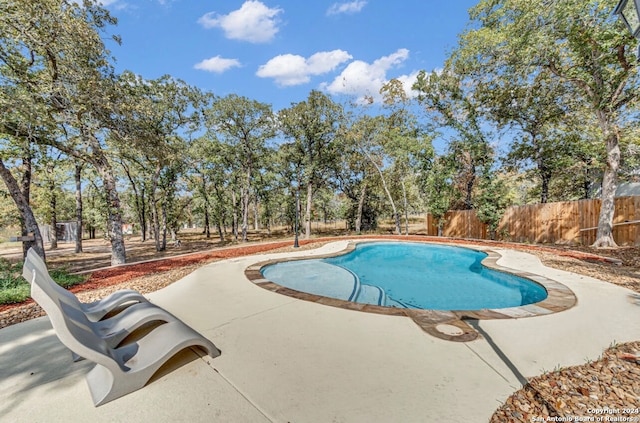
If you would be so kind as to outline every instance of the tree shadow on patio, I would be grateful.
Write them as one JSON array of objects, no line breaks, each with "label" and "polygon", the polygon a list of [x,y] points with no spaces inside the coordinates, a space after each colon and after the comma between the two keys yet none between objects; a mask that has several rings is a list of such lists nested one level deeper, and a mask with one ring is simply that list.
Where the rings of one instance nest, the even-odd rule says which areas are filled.
[{"label": "tree shadow on patio", "polygon": [[25,395],[20,395],[38,387],[62,379],[67,379],[70,384],[82,379],[93,364],[89,362],[73,363],[71,353],[57,338],[48,319],[44,317],[18,325],[1,329],[2,340],[0,348],[0,401],[0,415],[6,415],[10,410],[29,398]]}]

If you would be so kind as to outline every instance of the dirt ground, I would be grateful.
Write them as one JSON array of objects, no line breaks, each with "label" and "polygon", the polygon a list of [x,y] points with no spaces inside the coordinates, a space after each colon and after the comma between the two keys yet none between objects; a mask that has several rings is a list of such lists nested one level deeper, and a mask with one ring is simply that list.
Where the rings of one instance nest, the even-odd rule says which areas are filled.
[{"label": "dirt ground", "polygon": [[[264,242],[275,242],[289,239],[293,245],[293,235],[291,230],[285,227],[277,227],[270,231],[264,229],[248,231],[248,243],[236,241],[230,232],[224,235],[225,241],[221,241],[217,232],[211,232],[208,239],[201,229],[190,229],[180,231],[177,237],[180,241],[178,246],[174,240],[168,239],[165,251],[156,251],[154,239],[147,239],[144,243],[139,235],[125,236],[127,263],[133,263],[143,261],[160,259],[221,248],[239,246]],[[84,272],[110,266],[111,251],[109,242],[106,238],[83,239],[83,253],[75,254],[75,242],[58,242],[58,249],[52,250],[46,246],[47,264],[53,267],[64,267],[70,272]],[[312,222],[312,238],[341,236],[349,234],[345,227],[344,221],[337,221],[328,223]],[[13,261],[20,261],[22,257],[22,247],[20,243],[0,242],[0,256]],[[413,218],[409,227],[410,234],[421,234],[424,225],[421,219]],[[378,233],[390,234],[394,231],[390,224],[382,224]],[[302,232],[299,239],[303,239]]]},{"label": "dirt ground", "polygon": [[[244,244],[233,241],[231,236],[227,236],[225,241],[221,242],[218,236],[213,232],[209,239],[199,230],[180,232],[178,238],[180,242],[178,246],[175,241],[168,240],[166,250],[157,252],[153,238],[143,242],[139,236],[127,236],[125,239],[127,263],[134,263],[143,261],[160,259],[225,247]],[[85,272],[110,266],[111,250],[110,242],[103,238],[83,240],[83,253],[75,253],[75,242],[59,242],[57,250],[46,248],[47,264],[53,267],[63,267],[70,272]],[[283,240],[288,234],[281,229],[269,235],[266,231],[253,232],[249,233],[249,243]],[[0,256],[13,261],[18,261],[22,259],[22,251],[20,243],[5,243],[0,245]]]}]

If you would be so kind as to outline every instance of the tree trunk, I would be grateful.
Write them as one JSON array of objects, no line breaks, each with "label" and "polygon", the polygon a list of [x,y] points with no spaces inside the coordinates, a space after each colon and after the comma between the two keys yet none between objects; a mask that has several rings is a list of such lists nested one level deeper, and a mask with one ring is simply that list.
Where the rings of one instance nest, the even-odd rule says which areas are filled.
[{"label": "tree trunk", "polygon": [[160,219],[158,207],[158,200],[157,196],[158,182],[160,176],[161,168],[159,164],[157,164],[154,172],[151,190],[150,201],[151,216],[152,220],[153,234],[155,245],[156,251],[159,252],[164,251],[161,244],[160,235]]},{"label": "tree trunk", "polygon": [[247,243],[248,239],[248,221],[250,201],[249,191],[247,187],[241,189],[242,213],[242,241]]},{"label": "tree trunk", "polygon": [[41,234],[29,203],[28,199],[21,190],[19,184],[9,170],[5,166],[0,158],[0,176],[4,182],[21,215],[27,233],[22,235],[30,233],[34,234],[34,241],[29,241],[23,242],[23,249],[26,257],[26,252],[29,248],[33,248],[36,253],[45,261],[46,257]]},{"label": "tree trunk", "polygon": [[[32,157],[29,140],[27,142],[27,146],[24,151],[22,159],[22,166],[23,170],[20,185],[21,192],[23,193],[26,203],[30,208],[30,194],[32,170]],[[20,219],[21,227],[21,236],[27,236],[30,232],[23,218]],[[25,257],[30,247],[28,243],[23,243],[23,257]],[[44,249],[44,242],[43,247]]]},{"label": "tree trunk", "polygon": [[204,218],[204,228],[203,232],[208,240],[210,237],[210,220],[208,208],[208,205],[205,201]]},{"label": "tree trunk", "polygon": [[540,202],[543,204],[547,203],[548,201],[549,185],[550,179],[547,175],[543,174],[542,176],[541,191],[541,195]]},{"label": "tree trunk", "polygon": [[358,234],[361,232],[363,211],[366,194],[367,186],[366,181],[363,180],[360,195],[356,217],[355,226],[356,233]]},{"label": "tree trunk", "polygon": [[146,193],[144,187],[140,196],[140,202],[139,221],[141,233],[141,241],[144,242],[147,240],[147,225],[148,227],[146,209],[147,211],[146,198]]},{"label": "tree trunk", "polygon": [[398,235],[401,235],[401,231],[400,220],[398,212],[395,203],[391,194],[387,186],[384,178],[382,178],[382,172],[379,170],[380,175],[383,183],[383,187],[392,208],[393,213],[393,217],[395,225],[395,230]]},{"label": "tree trunk", "polygon": [[202,176],[202,183],[200,188],[204,201],[204,225],[203,232],[206,236],[207,239],[209,239],[211,234],[210,233],[210,212],[209,214],[210,206],[209,197],[207,191],[206,180],[204,175],[200,175]]},{"label": "tree trunk", "polygon": [[81,174],[83,165],[76,163],[75,170],[75,182],[76,190],[75,194],[76,206],[76,232],[75,249],[75,253],[82,253],[83,249],[82,246],[83,228],[82,230],[83,223],[83,219],[82,184],[82,176]]},{"label": "tree trunk", "polygon": [[592,160],[591,157],[587,159],[583,159],[584,167],[584,172],[582,187],[583,192],[582,199],[590,199],[590,193],[592,184],[590,177],[590,168]]},{"label": "tree trunk", "polygon": [[237,243],[238,240],[238,223],[237,202],[237,195],[235,191],[236,190],[232,190],[232,196],[233,212],[232,231],[234,238],[234,239]]},{"label": "tree trunk", "polygon": [[254,230],[259,232],[260,228],[259,209],[259,203],[257,195],[256,196],[254,203]]},{"label": "tree trunk", "polygon": [[543,205],[548,202],[549,191],[549,187],[551,178],[551,173],[545,163],[540,161],[538,167],[540,173],[541,181],[541,196],[540,200]]},{"label": "tree trunk", "polygon": [[601,199],[601,208],[596,236],[596,240],[592,246],[597,248],[604,247],[613,247],[617,246],[613,238],[613,221],[615,210],[615,204],[614,200],[617,183],[617,176],[620,160],[620,153],[618,133],[612,128],[604,111],[597,111],[598,121],[604,135],[607,154],[606,163],[602,182]]},{"label": "tree trunk", "polygon": [[123,222],[122,223],[121,207],[117,188],[116,179],[113,173],[113,170],[104,155],[100,154],[94,161],[95,168],[100,174],[103,182],[107,200],[108,218],[107,230],[111,245],[112,254],[111,259],[111,265],[117,265],[126,263],[126,252],[122,228]]},{"label": "tree trunk", "polygon": [[310,181],[307,186],[307,199],[305,211],[305,239],[309,239],[311,234],[311,216],[312,206],[313,190],[313,186]]},{"label": "tree trunk", "polygon": [[117,181],[112,168],[107,158],[105,153],[96,137],[82,128],[83,139],[87,144],[91,146],[92,154],[89,156],[78,155],[77,151],[67,148],[66,153],[90,162],[101,176],[107,204],[107,230],[111,246],[111,265],[117,265],[126,263],[126,252],[122,227],[122,211],[119,196],[117,190]]},{"label": "tree trunk", "polygon": [[473,198],[472,196],[473,192],[473,188],[475,184],[476,175],[475,174],[475,169],[472,165],[472,169],[467,181],[465,189],[466,194],[465,197],[465,209],[469,210],[473,209]]},{"label": "tree trunk", "polygon": [[589,199],[590,195],[591,183],[587,178],[586,175],[582,185],[582,189],[583,193],[582,195],[582,199]]},{"label": "tree trunk", "polygon": [[620,152],[618,134],[607,125],[602,123],[607,121],[601,116],[601,125],[605,127],[603,132],[606,136],[606,147],[607,153],[606,166],[604,172],[602,184],[601,202],[601,206],[595,243],[591,246],[598,248],[607,247],[616,247],[617,245],[613,237],[613,221],[615,210],[615,195],[617,184],[617,177],[620,161]]},{"label": "tree trunk", "polygon": [[225,238],[224,237],[223,228],[223,224],[222,222],[218,222],[217,224],[217,228],[219,236],[220,242],[224,242]]},{"label": "tree trunk", "polygon": [[168,205],[165,197],[165,200],[163,200],[162,209],[162,215],[161,224],[162,222],[161,231],[162,229],[161,236],[162,234],[161,242],[161,246],[162,250],[160,251],[165,251],[167,246],[167,234],[168,226],[167,219],[168,221],[167,213],[167,209]]},{"label": "tree trunk", "polygon": [[131,174],[129,168],[125,164],[121,162],[121,164],[130,183],[131,188],[134,194],[134,198],[135,210],[138,218],[138,222],[140,226],[141,236],[141,242],[146,242],[146,211],[145,194],[144,183],[139,193],[137,185],[134,179]]},{"label": "tree trunk", "polygon": [[57,197],[55,191],[55,185],[52,181],[49,186],[51,198],[50,197],[51,220],[51,238],[50,249],[58,249],[57,234],[57,216],[56,212],[57,206]]},{"label": "tree trunk", "polygon": [[396,233],[401,236],[401,230],[400,221],[396,206],[392,196],[387,186],[382,170],[369,154],[365,151],[364,153],[376,169],[381,179],[383,186],[385,192],[389,201],[393,211],[393,217],[395,224]]},{"label": "tree trunk", "polygon": [[404,210],[405,224],[405,235],[409,235],[409,229],[408,208],[408,203],[406,189],[404,181],[404,179],[402,179],[401,183],[403,195]]}]

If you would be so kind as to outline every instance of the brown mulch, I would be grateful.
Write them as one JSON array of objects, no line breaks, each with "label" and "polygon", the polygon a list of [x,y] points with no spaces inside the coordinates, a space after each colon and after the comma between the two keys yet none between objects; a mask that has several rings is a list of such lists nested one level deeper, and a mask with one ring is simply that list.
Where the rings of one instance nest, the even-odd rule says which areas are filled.
[{"label": "brown mulch", "polygon": [[532,378],[526,386],[509,397],[505,403],[495,412],[490,421],[492,423],[512,422],[525,423],[536,421],[595,421],[604,414],[595,414],[610,409],[610,414],[606,414],[612,418],[617,417],[626,419],[599,421],[640,421],[640,340],[612,347],[605,351],[599,360],[582,365],[564,369]]},{"label": "brown mulch", "polygon": [[[624,409],[640,409],[640,359],[635,359],[640,352],[640,341],[615,346],[603,352],[602,357],[596,361],[544,374],[530,379],[527,385],[510,396],[491,418],[490,423],[546,421],[581,421],[575,417],[593,418],[596,422],[599,415],[593,411],[618,410],[601,421],[614,421],[614,417],[635,418],[637,420],[616,420],[621,421],[640,421],[640,413],[632,412]],[[178,280],[205,264],[219,260],[264,252],[292,251],[291,241],[284,241],[224,248],[142,263],[137,263],[94,271],[87,282],[72,288],[82,302],[94,301],[120,289],[126,288],[135,289],[143,293],[153,292]],[[622,286],[640,293],[640,247],[625,247],[609,250],[598,250],[587,247],[554,247],[471,240],[452,240],[419,236],[366,236],[366,238],[415,240],[429,240],[462,244],[481,244],[503,248],[512,248],[529,252],[538,256],[545,265],[585,275]],[[38,305],[31,301],[16,305],[0,306],[0,328],[43,315]],[[300,240],[301,249],[315,248],[324,243],[349,237],[333,237],[313,240]],[[365,237],[350,237],[356,239]]]}]

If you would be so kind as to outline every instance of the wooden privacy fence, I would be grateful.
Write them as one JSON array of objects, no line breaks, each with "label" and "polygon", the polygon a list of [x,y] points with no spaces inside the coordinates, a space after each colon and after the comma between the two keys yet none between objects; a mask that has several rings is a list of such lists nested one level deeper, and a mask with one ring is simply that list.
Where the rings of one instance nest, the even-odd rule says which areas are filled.
[{"label": "wooden privacy fence", "polygon": [[[567,202],[560,202],[511,207],[506,210],[499,224],[496,234],[497,239],[517,242],[575,244],[588,245],[594,243],[596,233],[601,203],[599,199]],[[640,196],[616,198],[613,235],[618,245],[640,245]],[[446,212],[442,236],[461,238],[488,239],[489,233],[487,226],[479,221],[474,210],[463,210]],[[436,236],[438,232],[437,225],[432,216],[428,214],[426,220],[428,235]]]}]

